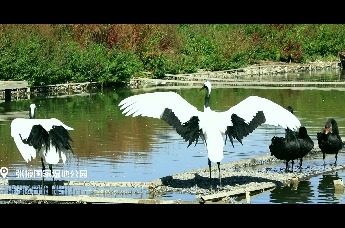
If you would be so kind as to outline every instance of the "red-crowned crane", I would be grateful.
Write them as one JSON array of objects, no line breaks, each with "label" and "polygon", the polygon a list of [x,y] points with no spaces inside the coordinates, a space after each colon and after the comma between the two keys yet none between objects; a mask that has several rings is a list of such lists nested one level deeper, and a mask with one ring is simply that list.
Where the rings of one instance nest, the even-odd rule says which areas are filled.
[{"label": "red-crowned crane", "polygon": [[198,141],[199,137],[203,140],[208,156],[209,176],[211,181],[211,162],[217,163],[219,174],[219,182],[221,187],[220,163],[223,158],[223,148],[228,137],[233,146],[233,139],[238,140],[242,145],[242,139],[249,134],[261,124],[265,124],[284,127],[282,128],[298,129],[302,123],[289,111],[277,104],[267,99],[256,96],[250,96],[245,99],[236,105],[223,112],[213,111],[210,106],[211,82],[205,81],[201,89],[206,89],[206,93],[204,105],[204,110],[200,111],[175,92],[154,92],[134,95],[124,99],[119,103],[120,109],[127,116],[143,116],[161,119],[167,122],[170,126],[174,127],[179,135],[186,141],[188,141],[188,146]]},{"label": "red-crowned crane", "polygon": [[18,149],[25,161],[28,162],[36,158],[36,154],[40,155],[42,166],[42,188],[43,190],[44,178],[47,173],[45,173],[45,164],[48,164],[54,182],[53,168],[51,167],[61,161],[65,164],[68,154],[73,152],[70,142],[72,141],[68,131],[74,129],[66,125],[56,118],[38,119],[35,118],[36,114],[36,105],[31,103],[29,113],[29,118],[16,118],[11,123],[11,134]]}]

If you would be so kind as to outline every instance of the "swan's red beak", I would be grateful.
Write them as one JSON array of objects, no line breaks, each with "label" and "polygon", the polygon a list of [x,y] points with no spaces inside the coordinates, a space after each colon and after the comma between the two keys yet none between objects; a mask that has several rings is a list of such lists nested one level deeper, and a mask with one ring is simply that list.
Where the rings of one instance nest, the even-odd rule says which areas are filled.
[{"label": "swan's red beak", "polygon": [[329,129],[329,127],[325,127],[324,132],[325,130],[325,134],[328,134],[329,132],[330,127]]}]

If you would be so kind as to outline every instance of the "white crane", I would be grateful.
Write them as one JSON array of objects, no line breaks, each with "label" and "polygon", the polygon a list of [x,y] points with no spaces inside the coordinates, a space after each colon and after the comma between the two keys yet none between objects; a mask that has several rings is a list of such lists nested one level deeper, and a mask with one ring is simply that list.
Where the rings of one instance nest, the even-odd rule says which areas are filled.
[{"label": "white crane", "polygon": [[43,190],[44,178],[46,176],[45,169],[45,164],[48,164],[54,182],[54,178],[52,165],[58,164],[60,160],[65,164],[68,153],[73,153],[70,143],[72,140],[69,134],[68,130],[75,130],[67,125],[55,118],[45,119],[35,119],[36,104],[30,104],[29,119],[25,118],[16,118],[11,123],[11,134],[18,149],[24,159],[27,163],[36,158],[36,154],[40,155],[42,166],[42,188]]},{"label": "white crane", "polygon": [[170,126],[174,127],[179,135],[186,141],[188,141],[188,148],[193,142],[197,143],[199,137],[203,140],[208,156],[209,176],[211,181],[211,162],[215,162],[218,166],[220,186],[221,186],[220,163],[223,158],[223,149],[228,136],[233,147],[233,139],[238,140],[242,145],[242,139],[249,134],[261,124],[266,124],[275,126],[279,126],[285,129],[288,128],[296,130],[302,125],[297,117],[281,106],[267,99],[256,96],[250,96],[226,111],[220,112],[211,110],[210,105],[211,83],[207,80],[201,89],[207,89],[204,106],[204,111],[200,111],[175,92],[156,92],[134,95],[124,99],[119,103],[120,109],[127,116],[143,116],[161,119],[167,122]]}]

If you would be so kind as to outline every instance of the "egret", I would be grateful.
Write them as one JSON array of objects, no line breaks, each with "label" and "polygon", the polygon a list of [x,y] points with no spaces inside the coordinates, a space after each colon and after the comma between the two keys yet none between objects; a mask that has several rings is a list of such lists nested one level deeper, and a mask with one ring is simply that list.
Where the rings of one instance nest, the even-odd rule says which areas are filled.
[{"label": "egret", "polygon": [[207,90],[204,103],[204,110],[200,111],[183,98],[178,94],[172,91],[164,92],[154,92],[134,95],[124,99],[119,103],[120,109],[127,116],[143,116],[161,119],[174,128],[181,137],[188,143],[188,147],[193,143],[197,144],[199,137],[203,140],[208,156],[209,177],[211,181],[211,162],[217,163],[219,174],[219,182],[221,187],[220,163],[223,158],[223,150],[225,143],[228,137],[234,148],[233,140],[236,139],[242,144],[242,139],[249,134],[261,124],[265,124],[283,127],[283,128],[298,129],[301,125],[299,120],[290,112],[284,108],[270,100],[257,96],[250,96],[226,111],[220,112],[211,110],[210,105],[211,83],[206,80],[200,90],[205,89]]},{"label": "egret", "polygon": [[45,164],[48,164],[54,182],[53,170],[52,166],[59,163],[61,161],[65,164],[68,153],[73,153],[71,145],[72,140],[69,134],[68,130],[75,130],[67,125],[55,118],[43,119],[36,119],[36,105],[31,103],[29,113],[29,119],[25,118],[15,118],[11,123],[11,134],[18,149],[24,159],[27,163],[36,158],[36,154],[40,155],[42,167],[42,189],[43,187],[45,174]]},{"label": "egret", "polygon": [[328,118],[324,126],[324,128],[322,132],[318,132],[317,135],[318,145],[321,150],[323,154],[323,160],[325,160],[325,154],[335,154],[335,165],[337,162],[337,157],[338,153],[343,147],[343,143],[341,138],[339,134],[338,125],[335,119],[333,118]]}]

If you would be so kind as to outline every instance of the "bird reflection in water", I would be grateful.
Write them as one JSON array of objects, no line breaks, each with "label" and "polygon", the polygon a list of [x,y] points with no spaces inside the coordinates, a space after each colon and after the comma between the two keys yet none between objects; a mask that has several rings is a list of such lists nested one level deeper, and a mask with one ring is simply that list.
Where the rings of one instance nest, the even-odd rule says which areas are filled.
[{"label": "bird reflection in water", "polygon": [[320,203],[328,202],[335,203],[339,203],[344,192],[344,187],[342,186],[336,186],[334,182],[334,181],[339,180],[342,178],[338,176],[338,172],[336,172],[334,173],[323,174],[321,178],[320,179],[318,187],[317,186],[320,198],[320,199],[324,199],[324,201],[317,202]]},{"label": "bird reflection in water", "polygon": [[311,200],[314,196],[314,194],[311,188],[311,184],[310,181],[306,180],[301,180],[303,181],[296,182],[289,185],[283,186],[278,186],[270,192],[270,202],[272,203],[289,204],[298,204],[309,203],[313,202]]}]

